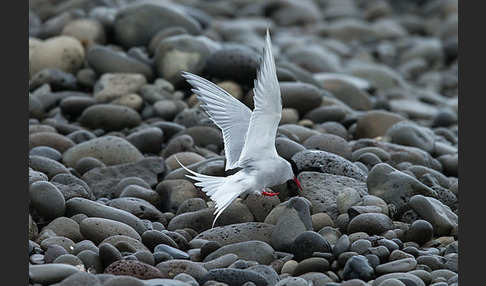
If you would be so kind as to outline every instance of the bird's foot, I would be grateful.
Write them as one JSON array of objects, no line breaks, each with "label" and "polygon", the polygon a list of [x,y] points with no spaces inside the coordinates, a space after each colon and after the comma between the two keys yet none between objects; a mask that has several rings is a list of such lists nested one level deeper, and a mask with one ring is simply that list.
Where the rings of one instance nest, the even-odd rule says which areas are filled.
[{"label": "bird's foot", "polygon": [[268,192],[264,191],[263,190],[262,195],[267,196],[275,196],[279,194],[278,192]]}]

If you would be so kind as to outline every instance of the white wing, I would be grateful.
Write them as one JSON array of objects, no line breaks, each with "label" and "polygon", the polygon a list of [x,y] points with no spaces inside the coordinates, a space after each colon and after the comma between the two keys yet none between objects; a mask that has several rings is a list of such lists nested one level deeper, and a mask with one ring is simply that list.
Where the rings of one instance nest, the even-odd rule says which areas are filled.
[{"label": "white wing", "polygon": [[278,156],[275,147],[275,138],[277,129],[281,118],[282,104],[280,89],[278,82],[275,63],[272,52],[272,47],[269,33],[267,28],[267,31],[263,53],[263,58],[260,68],[257,73],[257,77],[254,88],[254,103],[255,107],[251,117],[244,147],[241,153],[240,159],[240,164],[255,157],[274,157]]},{"label": "white wing", "polygon": [[245,140],[252,112],[248,107],[215,84],[203,78],[188,72],[183,71],[182,76],[194,87],[193,92],[198,95],[198,98],[202,103],[201,107],[207,112],[211,119],[222,131],[225,149],[225,153],[227,161],[226,166],[226,170],[238,167],[238,162]]},{"label": "white wing", "polygon": [[215,207],[216,209],[214,213],[216,215],[213,221],[212,227],[214,227],[216,221],[223,211],[240,195],[248,188],[248,184],[244,177],[247,176],[240,171],[233,175],[226,177],[218,177],[201,174],[191,170],[183,165],[175,155],[175,158],[181,167],[192,175],[185,174],[187,177],[197,181],[195,185],[202,188],[202,189],[215,203]]}]

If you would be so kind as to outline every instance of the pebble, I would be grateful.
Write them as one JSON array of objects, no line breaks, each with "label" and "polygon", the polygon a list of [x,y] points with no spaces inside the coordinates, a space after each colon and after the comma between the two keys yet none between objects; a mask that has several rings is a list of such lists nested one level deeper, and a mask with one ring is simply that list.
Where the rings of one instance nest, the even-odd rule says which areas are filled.
[{"label": "pebble", "polygon": [[318,231],[327,226],[334,227],[335,225],[334,221],[332,219],[328,214],[324,213],[316,213],[312,215],[311,214],[311,218],[314,231]]},{"label": "pebble", "polygon": [[103,243],[98,246],[100,259],[104,267],[106,267],[110,265],[110,264],[114,262],[122,259],[122,255],[118,249],[114,246],[108,243]]},{"label": "pebble", "polygon": [[275,207],[281,203],[278,196],[262,196],[252,193],[247,196],[244,202],[252,214],[256,222],[263,222],[267,216]]},{"label": "pebble", "polygon": [[61,281],[59,284],[61,286],[66,286],[70,285],[74,286],[89,285],[95,285],[100,283],[100,282],[96,275],[92,273],[84,272],[80,272],[69,276]]},{"label": "pebble", "polygon": [[360,82],[360,78],[355,77],[347,78],[341,77],[337,74],[331,73],[319,73],[315,75],[316,79],[323,83],[324,88],[333,94],[337,98],[346,104],[350,107],[356,110],[366,111],[372,109],[372,101],[369,94],[366,90],[355,82]]},{"label": "pebble", "polygon": [[126,224],[122,222],[110,219],[94,217],[90,217],[92,218],[87,218],[81,221],[79,225],[81,234],[86,238],[98,244],[106,238],[115,235],[123,235],[131,237],[141,241],[141,237],[133,228]]},{"label": "pebble", "polygon": [[338,191],[346,188],[351,188],[362,194],[367,194],[365,183],[352,178],[343,176],[323,173],[303,171],[298,175],[298,179],[300,182],[303,189],[302,196],[309,200],[312,203],[313,213],[324,212],[328,214],[332,219],[336,219],[339,214],[336,202],[340,192]]},{"label": "pebble", "polygon": [[160,270],[155,267],[140,261],[130,260],[120,260],[114,262],[104,269],[104,274],[123,275],[131,276],[142,279],[165,278],[164,277]]},{"label": "pebble", "polygon": [[312,149],[326,151],[340,156],[346,159],[350,160],[351,156],[351,146],[349,146],[347,141],[341,137],[333,134],[321,134],[319,135],[314,135],[308,138],[303,142],[303,146],[308,149]]},{"label": "pebble", "polygon": [[[76,144],[72,140],[60,134],[52,132],[37,132],[29,135],[29,150],[30,150],[36,147],[49,147],[59,152],[59,153],[63,153],[68,149],[74,146]],[[44,151],[44,155],[38,154],[30,154],[33,155],[38,155],[46,157]],[[55,155],[55,159],[51,158],[52,159],[58,161],[58,156]]]},{"label": "pebble", "polygon": [[[151,66],[123,52],[112,49],[101,45],[94,44],[87,50],[86,57],[87,61],[92,69],[96,72],[96,74],[104,76],[105,74],[118,73],[140,74],[146,77],[147,81],[152,79],[154,75],[154,72]],[[96,99],[101,99],[98,95]]]},{"label": "pebble", "polygon": [[44,254],[44,262],[47,263],[53,263],[54,260],[58,257],[62,255],[68,254],[66,250],[62,247],[62,246],[54,244],[48,246]]},{"label": "pebble", "polygon": [[154,249],[154,253],[159,252],[165,252],[175,259],[189,259],[189,255],[183,251],[179,250],[178,248],[167,245],[162,243],[163,244],[158,244]]},{"label": "pebble", "polygon": [[417,262],[414,258],[403,258],[405,259],[401,259],[393,261],[378,265],[375,269],[375,271],[377,275],[381,275],[389,273],[403,272],[407,272],[415,269]]},{"label": "pebble", "polygon": [[309,205],[308,201],[300,197],[294,197],[289,200],[277,221],[274,229],[271,234],[270,241],[275,250],[291,252],[292,248],[292,244],[296,237],[304,231],[313,230],[312,221],[311,221]]},{"label": "pebble", "polygon": [[358,204],[361,200],[361,196],[359,194],[355,189],[351,188],[348,187],[341,190],[338,195],[337,194],[336,201],[337,209],[340,214],[347,213],[349,208],[353,206]]},{"label": "pebble", "polygon": [[292,160],[297,166],[299,172],[308,171],[313,171],[317,169],[324,173],[336,175],[345,176],[362,182],[366,182],[367,175],[358,167],[348,160],[340,156],[327,151],[317,150],[303,150],[292,156]]},{"label": "pebble", "polygon": [[427,221],[433,226],[434,234],[438,236],[449,235],[452,229],[458,226],[458,217],[450,208],[446,206],[438,200],[434,198],[421,195],[415,195],[411,197],[409,203],[411,208],[421,217]]},{"label": "pebble", "polygon": [[228,268],[224,269],[214,269],[210,270],[199,280],[201,284],[205,284],[208,281],[212,280],[229,285],[240,285],[247,284],[244,282],[250,282],[258,286],[268,285],[268,279],[264,276],[254,271],[243,269],[235,269]]},{"label": "pebble", "polygon": [[146,2],[148,3],[135,3],[132,5],[128,5],[119,10],[116,14],[113,25],[113,30],[116,38],[122,46],[127,48],[135,46],[148,46],[151,39],[156,33],[162,29],[179,26],[184,28],[189,34],[196,35],[201,33],[201,27],[195,20],[184,13],[177,8],[166,3]]},{"label": "pebble", "polygon": [[396,272],[398,273],[392,273],[384,274],[378,277],[374,280],[373,285],[379,285],[385,281],[391,279],[396,279],[402,281],[405,285],[412,285],[423,286],[427,285],[417,276],[409,273],[400,273]]},{"label": "pebble", "polygon": [[291,108],[296,109],[301,116],[305,115],[310,111],[317,107],[321,104],[323,95],[325,91],[311,84],[303,82],[280,82],[281,95],[282,99],[283,106],[286,108]]},{"label": "pebble", "polygon": [[49,224],[42,228],[42,231],[49,230],[53,231],[56,235],[66,237],[74,241],[74,242],[78,242],[84,239],[79,229],[79,225],[76,221],[72,219],[67,217],[61,216],[51,221]]},{"label": "pebble", "polygon": [[62,158],[62,156],[61,152],[60,152],[55,149],[48,146],[37,146],[30,149],[29,154],[29,155],[33,155],[45,157],[53,160],[56,161],[60,162]]},{"label": "pebble", "polygon": [[103,26],[98,20],[94,19],[87,18],[85,19],[76,19],[71,21],[62,29],[61,34],[71,36],[77,39],[82,43],[85,48],[88,48],[95,44],[106,44],[106,34]]},{"label": "pebble", "polygon": [[63,161],[67,166],[74,167],[78,160],[84,157],[92,157],[97,159],[107,165],[118,165],[124,163],[136,161],[142,159],[143,157],[139,150],[125,139],[114,136],[103,136],[75,145],[63,154]]},{"label": "pebble", "polygon": [[102,129],[106,131],[118,131],[125,128],[135,127],[141,123],[141,116],[132,108],[115,104],[96,104],[88,107],[83,111],[79,119],[80,123],[84,126],[93,129]]},{"label": "pebble", "polygon": [[32,76],[29,82],[29,89],[34,90],[39,87],[45,84],[49,85],[53,91],[72,90],[77,90],[78,86],[77,78],[71,73],[61,70],[57,68],[45,68],[40,70]]},{"label": "pebble", "polygon": [[206,71],[209,76],[222,79],[233,80],[239,83],[246,84],[252,84],[256,73],[256,71],[260,64],[260,59],[261,55],[253,49],[242,45],[227,45],[229,46],[224,46],[220,49],[212,53],[209,56],[206,61]]},{"label": "pebble", "polygon": [[410,225],[410,227],[406,233],[407,239],[407,240],[416,242],[420,245],[422,245],[433,238],[434,233],[434,229],[432,225],[428,221],[420,219],[415,221]]},{"label": "pebble", "polygon": [[308,286],[309,284],[306,279],[299,277],[286,277],[279,281],[275,286]]},{"label": "pebble", "polygon": [[388,129],[384,135],[384,137],[389,138],[388,140],[393,143],[406,146],[411,146],[419,148],[431,154],[434,150],[435,137],[433,131],[430,129],[425,127],[419,126],[417,124],[406,121],[401,121],[393,125]]},{"label": "pebble", "polygon": [[367,258],[362,255],[356,255],[351,257],[347,260],[342,273],[344,280],[356,279],[360,279],[366,282],[374,278],[375,274],[373,268],[369,264]]},{"label": "pebble", "polygon": [[54,219],[60,217],[65,214],[66,207],[66,203],[64,198],[62,194],[56,186],[49,182],[45,181],[38,181],[31,184],[29,190],[29,199],[34,208],[39,212],[39,214],[47,219]]},{"label": "pebble", "polygon": [[370,110],[365,113],[359,117],[357,121],[355,135],[356,133],[357,138],[375,138],[384,135],[392,126],[398,122],[405,120],[405,118],[398,114],[386,111],[380,110]]},{"label": "pebble", "polygon": [[52,37],[40,43],[33,51],[29,60],[29,72],[31,77],[43,69],[50,68],[56,68],[60,70],[74,74],[81,68],[85,55],[84,47],[82,45],[79,40],[71,36],[63,35]]},{"label": "pebble", "polygon": [[[87,183],[88,183],[97,198],[104,197],[112,199],[117,188],[118,183],[124,179],[122,178],[137,178],[145,182],[148,186],[152,187],[156,185],[158,176],[166,171],[166,166],[162,158],[155,157],[147,157],[137,161],[124,163],[117,165],[98,168],[94,168],[83,175],[82,179]],[[130,144],[125,142],[121,141],[125,144]],[[116,153],[111,155],[116,156]]]},{"label": "pebble", "polygon": [[80,272],[81,270],[74,266],[66,264],[58,263],[48,263],[50,264],[34,265],[29,265],[29,283],[37,283],[45,285],[48,285],[60,282],[67,277]]},{"label": "pebble", "polygon": [[392,204],[395,206],[396,210],[395,216],[400,216],[406,211],[410,209],[409,201],[414,194],[422,194],[428,196],[437,196],[435,191],[411,176],[405,173],[395,169],[386,163],[381,163],[374,166],[370,171],[368,175],[367,183],[369,194],[376,196],[384,200],[388,204]]},{"label": "pebble", "polygon": [[98,253],[91,250],[83,250],[76,255],[83,263],[83,264],[87,271],[91,273],[102,273],[104,268],[102,264],[102,262]]},{"label": "pebble", "polygon": [[262,241],[253,240],[241,242],[225,245],[208,255],[203,261],[204,262],[210,261],[217,258],[229,253],[233,253],[237,255],[240,259],[259,262],[257,263],[261,264],[268,265],[273,261],[277,259],[277,256],[274,249],[269,244]]},{"label": "pebble", "polygon": [[204,71],[205,65],[212,53],[212,49],[208,46],[207,42],[209,39],[203,36],[195,36],[187,34],[181,34],[168,37],[159,42],[155,50],[155,67],[159,75],[160,76],[176,86],[180,86],[186,82],[181,74],[181,70],[184,71],[196,74],[200,74]]},{"label": "pebble", "polygon": [[152,204],[146,200],[141,198],[131,197],[122,197],[109,200],[105,205],[126,211],[142,219],[147,219],[153,222],[157,221],[161,223],[165,226],[167,225],[167,220],[163,213],[159,210]]},{"label": "pebble", "polygon": [[332,249],[331,246],[327,240],[316,232],[314,231],[306,231],[301,233],[293,240],[291,249],[295,260],[299,261],[299,262],[312,256],[314,252],[331,252]]},{"label": "pebble", "polygon": [[[89,217],[95,217],[100,219],[104,219],[116,221],[123,223],[129,226],[134,230],[140,235],[148,229],[143,222],[137,217],[132,214],[122,210],[102,204],[97,202],[82,198],[72,198],[66,202],[66,215],[72,215],[82,213],[86,214]],[[89,220],[93,225],[97,222],[96,218],[93,218]],[[80,232],[81,230],[81,224],[84,220],[80,224]],[[139,236],[137,240],[141,240]],[[90,234],[97,235],[92,233]]]},{"label": "pebble", "polygon": [[129,185],[123,189],[119,196],[121,198],[126,197],[130,197],[139,198],[144,200],[148,202],[154,206],[159,206],[161,203],[161,198],[159,194],[150,188],[148,188],[136,185]]},{"label": "pebble", "polygon": [[[79,117],[82,113],[83,110],[92,105],[96,104],[96,100],[90,96],[80,95],[74,95],[65,97],[60,101],[59,105],[63,113],[70,118],[74,119]],[[73,138],[69,137],[69,133],[67,137],[77,143]]]},{"label": "pebble", "polygon": [[270,243],[270,238],[276,225],[272,224],[259,222],[245,222],[235,224],[217,227],[208,229],[198,234],[194,239],[203,239],[220,243],[222,245],[227,245],[242,242],[249,240],[256,240],[261,241],[266,243]]},{"label": "pebble", "polygon": [[[175,213],[180,206],[184,201],[188,199],[197,197],[197,191],[195,186],[190,182],[186,180],[182,179],[175,179],[173,180],[166,180],[160,183],[156,186],[155,191],[161,196],[162,200],[162,204],[160,209],[163,211],[170,211]],[[183,157],[181,155],[181,160]]]},{"label": "pebble", "polygon": [[186,273],[188,274],[198,281],[200,281],[208,271],[204,267],[202,263],[181,259],[170,259],[172,260],[165,261],[157,264],[155,267],[161,271],[163,275],[167,278],[172,279],[177,275],[181,273]]},{"label": "pebble", "polygon": [[124,95],[128,94],[137,93],[147,82],[146,78],[142,75],[137,73],[119,72],[112,73],[104,73],[98,80],[93,87],[93,98],[99,103],[109,103],[114,100]]}]

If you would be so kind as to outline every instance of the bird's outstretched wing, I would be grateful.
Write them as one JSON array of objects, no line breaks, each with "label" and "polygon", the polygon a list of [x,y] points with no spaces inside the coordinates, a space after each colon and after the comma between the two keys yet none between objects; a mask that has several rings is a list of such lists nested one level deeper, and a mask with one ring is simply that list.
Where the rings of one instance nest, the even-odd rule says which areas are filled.
[{"label": "bird's outstretched wing", "polygon": [[198,95],[198,99],[202,102],[201,107],[206,111],[210,118],[222,131],[225,149],[225,153],[227,161],[226,166],[226,170],[238,167],[238,161],[243,148],[252,112],[248,107],[215,84],[201,77],[191,73],[182,71],[182,76],[194,87],[193,92]]},{"label": "bird's outstretched wing", "polygon": [[255,157],[273,157],[278,156],[275,147],[275,137],[281,117],[282,109],[282,103],[280,89],[277,78],[275,61],[272,52],[272,46],[268,29],[267,30],[265,41],[265,46],[263,52],[263,58],[259,69],[257,75],[254,86],[254,109],[251,116],[244,146],[239,159],[240,164]]}]

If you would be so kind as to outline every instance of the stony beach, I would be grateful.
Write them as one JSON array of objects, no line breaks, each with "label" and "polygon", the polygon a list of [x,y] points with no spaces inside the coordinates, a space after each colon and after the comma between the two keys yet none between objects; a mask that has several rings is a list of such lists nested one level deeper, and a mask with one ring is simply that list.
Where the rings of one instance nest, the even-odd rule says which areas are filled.
[{"label": "stony beach", "polygon": [[[389,1],[385,0],[226,1],[216,0],[147,1],[29,0],[29,285],[118,285],[217,286],[231,285],[282,286],[435,286],[458,285],[458,0]],[[275,143],[279,155],[291,162],[303,190],[290,182],[270,188],[279,196],[243,195],[234,201],[213,225],[215,205],[187,176],[176,160],[202,174],[226,177],[237,170],[226,171],[222,131],[212,123],[181,74],[181,70],[192,72],[214,82],[253,109],[253,84],[260,61],[267,27],[271,35],[284,108]]]}]

